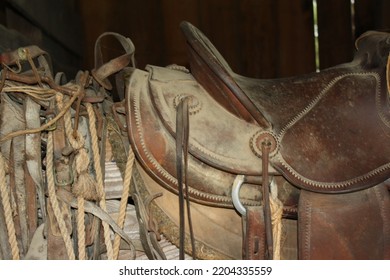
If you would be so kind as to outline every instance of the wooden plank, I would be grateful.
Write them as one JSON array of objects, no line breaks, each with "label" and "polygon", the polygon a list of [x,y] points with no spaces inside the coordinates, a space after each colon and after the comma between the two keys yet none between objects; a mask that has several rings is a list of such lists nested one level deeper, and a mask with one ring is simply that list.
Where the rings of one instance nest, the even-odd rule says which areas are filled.
[{"label": "wooden plank", "polygon": [[286,0],[277,1],[267,0],[258,1],[249,0],[240,2],[240,23],[241,45],[240,60],[244,62],[246,71],[245,75],[262,78],[273,78],[290,76],[315,71],[315,58],[313,34],[313,18],[311,0],[290,1]]},{"label": "wooden plank", "polygon": [[276,62],[279,55],[277,50],[279,50],[277,32],[278,26],[274,22],[274,17],[277,10],[277,6],[275,1],[266,1],[246,0],[240,2],[240,24],[241,36],[240,40],[241,46],[241,51],[239,54],[242,65],[242,74],[247,76],[263,78],[271,78],[279,76],[279,66]]},{"label": "wooden plank", "polygon": [[197,26],[199,25],[199,1],[195,0],[186,0],[182,1],[170,0],[162,0],[162,5],[161,5],[164,22],[163,30],[164,40],[166,43],[165,52],[162,61],[164,65],[175,63],[176,64],[188,67],[188,55],[186,49],[187,48],[184,36],[181,31],[179,26],[182,21],[187,21]]},{"label": "wooden plank", "polygon": [[82,49],[80,44],[82,37],[81,20],[78,1],[74,0],[58,0],[54,1],[48,0],[33,1],[27,0],[9,0],[7,3],[19,12],[29,21],[39,28],[45,35],[50,37],[54,40],[65,46],[68,50],[77,54],[81,54]]},{"label": "wooden plank", "polygon": [[278,36],[278,44],[279,56],[276,62],[278,65],[278,76],[283,77],[301,74],[315,71],[315,57],[313,24],[312,1],[310,0],[302,0],[296,1],[282,0],[277,2],[278,6],[277,14],[275,14],[275,24],[277,24],[278,28],[276,36]]},{"label": "wooden plank", "polygon": [[243,70],[240,64],[239,57],[241,41],[240,34],[240,29],[238,24],[239,20],[237,10],[238,12],[238,1],[234,0],[212,0],[210,1],[199,1],[199,25],[197,26],[210,40],[235,72],[242,73]]},{"label": "wooden plank", "polygon": [[320,63],[320,69],[323,69],[352,60],[354,50],[351,20],[351,9],[350,0],[317,0],[318,6],[318,21],[319,41]]},{"label": "wooden plank", "polygon": [[388,14],[389,9],[390,11],[390,5],[389,1],[383,0],[356,0],[355,7],[355,15],[356,35],[357,37],[369,30],[375,30],[390,31],[390,20]]},{"label": "wooden plank", "polygon": [[89,65],[91,61],[91,51],[96,37],[105,30],[113,30],[131,38],[135,44],[138,67],[142,69],[147,64],[151,64],[163,66],[170,63],[187,64],[184,41],[179,29],[179,23],[183,20],[188,20],[200,29],[212,42],[225,58],[235,72],[248,76],[271,78],[309,72],[314,70],[314,46],[312,25],[313,21],[311,0],[290,1],[286,0],[279,1],[267,0],[216,0],[204,1],[190,0],[180,1],[168,0],[158,1],[154,0],[131,3],[123,0],[113,1],[99,0],[97,4],[91,0],[85,0],[80,3],[83,16],[86,20],[86,53]]},{"label": "wooden plank", "polygon": [[[100,0],[85,0],[80,2],[80,7],[81,15],[84,20],[83,26],[84,32],[83,47],[84,45],[83,54],[83,67],[86,69],[93,69],[94,65],[94,47],[95,41],[102,32],[107,31],[115,31],[113,30],[109,30],[109,24],[110,18],[113,14],[113,5],[114,1]],[[122,18],[117,15],[116,19],[119,20]]]}]

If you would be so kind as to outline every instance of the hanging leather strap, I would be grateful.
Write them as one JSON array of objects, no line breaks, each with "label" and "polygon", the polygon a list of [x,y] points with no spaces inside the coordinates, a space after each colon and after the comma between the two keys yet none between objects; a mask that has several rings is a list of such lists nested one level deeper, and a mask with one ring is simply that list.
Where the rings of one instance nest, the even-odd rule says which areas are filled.
[{"label": "hanging leather strap", "polygon": [[185,203],[186,201],[187,214],[192,250],[192,255],[193,259],[196,259],[195,248],[195,242],[192,225],[190,209],[190,203],[188,191],[187,173],[188,161],[189,124],[188,98],[183,98],[177,107],[176,124],[176,163],[178,186],[179,210],[179,230],[180,236],[179,257],[182,261],[184,259],[185,239]]},{"label": "hanging leather strap", "polygon": [[243,258],[249,260],[260,260],[265,258],[266,252],[265,244],[266,242],[265,226],[264,219],[263,206],[245,206],[246,213],[243,217]]},{"label": "hanging leather strap", "polygon": [[268,259],[273,260],[273,236],[272,225],[271,212],[270,203],[269,174],[268,172],[269,156],[271,145],[270,141],[266,139],[261,143],[262,153],[262,181],[263,205],[265,225],[267,249],[266,253]]}]

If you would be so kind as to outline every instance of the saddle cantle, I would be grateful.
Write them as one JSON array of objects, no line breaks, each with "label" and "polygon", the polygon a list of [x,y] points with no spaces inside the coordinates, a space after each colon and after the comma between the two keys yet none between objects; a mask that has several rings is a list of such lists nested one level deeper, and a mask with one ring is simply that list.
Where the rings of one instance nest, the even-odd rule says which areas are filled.
[{"label": "saddle cantle", "polygon": [[[148,201],[159,192],[163,193],[162,198],[157,198],[151,204],[161,230],[173,243],[178,244],[179,212],[175,203],[182,187],[179,178],[177,139],[183,136],[177,121],[184,100],[188,101],[189,135],[187,161],[187,181],[197,247],[197,255],[202,258],[218,258],[263,257],[271,251],[269,234],[270,214],[265,212],[267,197],[265,193],[269,175],[277,192],[276,197],[283,203],[282,235],[292,244],[282,246],[282,258],[358,258],[390,258],[390,240],[386,237],[389,229],[390,201],[386,179],[390,176],[390,147],[386,146],[390,130],[388,99],[390,34],[370,31],[357,40],[358,50],[353,61],[315,73],[282,79],[262,80],[244,77],[235,73],[207,38],[191,24],[184,22],[181,26],[187,40],[190,60],[190,70],[175,65],[164,67],[148,65],[145,71],[131,68],[125,71],[126,97],[125,106],[129,138],[140,168],[139,177],[143,182],[134,193],[138,200]],[[263,155],[262,144],[265,139],[269,145],[269,166]],[[242,214],[235,203],[234,194],[238,192],[240,205],[249,212]],[[365,216],[370,222],[361,227],[356,225],[355,219]],[[332,224],[336,230],[324,237],[325,226]],[[327,247],[321,245],[325,239],[339,245]],[[237,188],[236,183],[241,176],[245,179],[242,187]],[[233,226],[242,222],[247,225],[241,231]],[[249,251],[257,241],[259,252]],[[229,236],[229,245],[225,246],[222,236]],[[358,237],[352,239],[353,232],[359,232]],[[204,254],[210,250],[217,253]],[[187,243],[186,250],[192,251]]]},{"label": "saddle cantle", "polygon": [[233,72],[221,55],[202,32],[188,22],[183,22],[181,26],[188,43],[191,71],[195,78],[220,105],[233,114],[251,123],[256,123],[259,127],[259,138],[264,132],[268,134],[275,144],[275,149],[271,162],[272,166],[295,185],[308,190],[327,193],[351,191],[366,188],[384,181],[390,174],[390,147],[382,143],[388,143],[390,130],[388,97],[389,93],[388,79],[389,75],[388,57],[390,46],[390,37],[389,33],[367,32],[356,41],[357,52],[353,61],[316,73],[283,79],[261,80],[244,77]]}]

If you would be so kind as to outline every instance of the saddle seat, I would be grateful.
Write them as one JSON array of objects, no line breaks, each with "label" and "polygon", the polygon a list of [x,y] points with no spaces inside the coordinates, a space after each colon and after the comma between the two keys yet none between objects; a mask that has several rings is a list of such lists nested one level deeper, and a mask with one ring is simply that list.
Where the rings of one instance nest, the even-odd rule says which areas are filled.
[{"label": "saddle seat", "polygon": [[382,144],[388,142],[390,134],[390,113],[388,101],[389,89],[389,66],[390,34],[380,32],[367,32],[356,41],[357,52],[352,62],[344,64],[315,73],[286,78],[269,80],[248,78],[234,73],[222,56],[204,34],[188,22],[182,22],[181,27],[187,41],[192,75],[221,106],[239,118],[251,124],[256,124],[262,132],[258,136],[260,142],[264,135],[272,140],[273,146],[271,165],[294,185],[307,190],[326,193],[347,192],[367,188],[382,182],[390,176],[390,146]]}]

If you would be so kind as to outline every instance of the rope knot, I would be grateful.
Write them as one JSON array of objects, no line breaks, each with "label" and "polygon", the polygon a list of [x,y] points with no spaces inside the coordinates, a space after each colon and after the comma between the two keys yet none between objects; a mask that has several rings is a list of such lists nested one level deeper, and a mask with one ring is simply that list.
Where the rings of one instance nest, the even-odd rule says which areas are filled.
[{"label": "rope knot", "polygon": [[88,200],[94,200],[94,201],[98,200],[98,196],[96,190],[96,182],[89,173],[88,170],[90,160],[87,152],[85,148],[81,148],[83,149],[78,150],[75,158],[75,168],[78,175],[72,191],[76,196],[80,196]]}]

